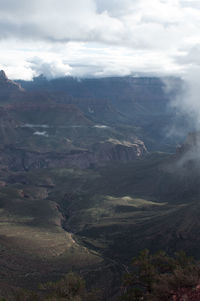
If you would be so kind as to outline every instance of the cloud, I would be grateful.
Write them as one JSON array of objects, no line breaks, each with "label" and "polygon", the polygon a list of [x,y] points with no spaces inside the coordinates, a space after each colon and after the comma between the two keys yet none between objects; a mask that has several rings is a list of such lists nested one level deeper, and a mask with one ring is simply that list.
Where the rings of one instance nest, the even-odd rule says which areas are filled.
[{"label": "cloud", "polygon": [[47,137],[49,136],[46,131],[40,132],[41,131],[37,131],[32,134],[34,135]]},{"label": "cloud", "polygon": [[103,0],[58,0],[31,0],[27,2],[26,0],[6,0],[8,1],[0,0],[0,38],[4,38],[15,37],[27,39],[38,39],[51,41],[73,41],[96,42],[125,45],[137,47],[157,47],[161,38],[161,44],[170,46],[168,42],[172,40],[174,36],[179,37],[180,41],[184,38],[188,31],[192,32],[191,24],[198,21],[197,8],[193,2],[164,0],[111,0],[107,1]]},{"label": "cloud", "polygon": [[[194,63],[199,60],[198,50],[194,50],[200,41],[199,23],[200,18],[198,1],[192,0],[100,0],[29,0],[0,0],[0,65],[5,68],[9,76],[14,77],[30,78],[41,71],[45,72],[49,77],[69,73],[75,76],[93,76],[126,75],[139,72],[182,74],[188,67],[189,54],[193,57]],[[37,63],[33,63],[35,57],[39,58]]]},{"label": "cloud", "polygon": [[[182,77],[182,88],[177,96],[171,100],[171,105],[177,112],[180,116],[180,114],[185,117],[185,121],[186,127],[190,127],[190,129],[196,130],[200,130],[200,87],[199,83],[200,73],[200,44],[196,44],[195,46],[190,49],[183,51],[178,55],[174,58],[175,62],[182,68],[181,79]],[[173,89],[169,83],[168,90]],[[175,128],[173,132],[177,134],[177,129]],[[180,134],[180,128],[179,131]]]},{"label": "cloud", "polygon": [[38,57],[34,57],[29,61],[30,63],[30,68],[34,71],[34,75],[36,76],[43,75],[48,79],[67,76],[71,75],[70,72],[72,68],[67,64],[64,64],[61,60],[57,59],[51,60],[47,60],[43,61],[42,59]]},{"label": "cloud", "polygon": [[96,0],[96,8],[98,13],[107,12],[108,12],[110,16],[114,17],[118,17],[130,14],[130,11],[133,11],[133,9],[138,3],[138,1],[136,0],[108,0],[110,1],[104,0]]},{"label": "cloud", "polygon": [[189,64],[191,67],[192,65],[195,66],[199,65],[200,67],[200,44],[196,44],[195,46],[190,49],[189,50],[189,51],[182,53],[181,57],[180,55],[176,57],[176,61],[181,65],[186,65],[187,68]]},{"label": "cloud", "polygon": [[113,18],[106,13],[108,12],[97,13],[95,1],[89,0],[76,0],[72,1],[66,0],[33,0],[29,1],[29,5],[27,5],[27,1],[21,0],[16,1],[14,0],[3,1],[1,0],[0,3],[0,38],[18,37],[28,39],[39,39],[53,41],[61,41],[65,42],[70,40],[77,41],[86,41],[103,40],[107,41],[121,32],[123,26],[120,20]]}]

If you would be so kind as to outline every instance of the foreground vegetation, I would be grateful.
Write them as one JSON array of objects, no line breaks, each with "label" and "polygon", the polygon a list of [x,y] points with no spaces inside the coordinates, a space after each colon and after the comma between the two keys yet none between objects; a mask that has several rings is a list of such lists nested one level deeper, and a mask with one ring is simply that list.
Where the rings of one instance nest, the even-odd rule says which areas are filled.
[{"label": "foreground vegetation", "polygon": [[[177,301],[196,301],[200,300],[200,263],[196,261],[191,257],[187,257],[184,252],[179,252],[172,256],[167,255],[166,253],[162,251],[153,255],[147,249],[139,253],[139,256],[133,259],[130,269],[124,277],[121,287],[120,286],[121,296],[118,300],[121,301]],[[38,292],[34,292],[21,289],[11,291],[9,297],[0,299],[2,301],[88,301],[104,300],[100,290],[98,291],[89,291],[86,287],[85,281],[80,275],[70,272],[63,278],[56,282],[50,282],[39,286]]]},{"label": "foreground vegetation", "polygon": [[187,257],[184,252],[175,253],[173,257],[168,255],[164,252],[160,252],[154,255],[150,254],[149,250],[145,250],[140,253],[138,257],[134,258],[132,264],[132,270],[125,276],[122,287],[123,293],[121,300],[126,301],[137,301],[141,300],[152,301],[166,301],[170,300],[175,301],[196,301],[200,300],[200,264],[191,257]]},{"label": "foreground vegetation", "polygon": [[57,301],[66,301],[64,300],[73,301],[88,301],[97,300],[95,296],[94,292],[88,292],[86,288],[84,279],[77,274],[71,272],[67,274],[64,278],[56,282],[51,282],[41,285],[38,292],[34,292],[22,289],[14,290],[10,294],[9,298],[1,298],[0,301]]}]

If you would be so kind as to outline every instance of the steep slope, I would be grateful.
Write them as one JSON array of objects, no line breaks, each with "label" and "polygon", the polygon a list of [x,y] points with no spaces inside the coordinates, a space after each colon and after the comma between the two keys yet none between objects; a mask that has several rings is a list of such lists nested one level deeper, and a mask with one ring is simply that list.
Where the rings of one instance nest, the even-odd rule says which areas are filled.
[{"label": "steep slope", "polygon": [[[145,121],[140,119],[140,117],[148,114],[148,117],[166,112],[167,104],[169,99],[165,92],[164,88],[165,86],[163,81],[158,78],[144,78],[124,77],[93,79],[83,79],[80,81],[74,78],[68,77],[51,80],[49,81],[42,77],[34,78],[34,81],[30,82],[19,81],[28,91],[46,91],[58,94],[58,100],[66,102],[70,101],[70,95],[73,102],[75,98],[80,106],[84,103],[84,105],[88,110],[90,105],[91,106],[87,113],[94,113],[99,108],[111,105],[120,112],[125,114],[126,118],[129,117],[131,120],[143,123]],[[177,81],[177,91],[179,82],[175,79],[170,79]]]},{"label": "steep slope", "polygon": [[13,81],[9,80],[4,71],[2,69],[0,72],[0,103],[14,102],[17,98],[18,99],[22,98],[24,94],[24,90],[21,86],[21,85]]},{"label": "steep slope", "polygon": [[[141,249],[150,248],[153,252],[163,249],[171,253],[178,250],[183,249],[189,254],[198,257],[200,248],[199,233],[199,198],[200,192],[199,188],[200,174],[199,163],[195,160],[191,164],[191,159],[183,166],[181,161],[182,157],[178,154],[173,155],[158,153],[148,155],[145,159],[127,164],[119,163],[90,171],[63,170],[62,172],[53,170],[51,176],[56,176],[57,185],[63,188],[55,188],[51,195],[60,205],[66,217],[65,228],[75,233],[85,245],[100,252],[105,256],[116,260],[121,263],[128,264],[133,256],[137,254]],[[186,143],[188,145],[189,137]]]},{"label": "steep slope", "polygon": [[[0,112],[1,116],[0,129],[1,146],[0,147],[0,168],[7,170],[29,170],[33,168],[64,167],[76,166],[82,168],[95,167],[93,166],[104,165],[109,161],[129,161],[141,158],[148,152],[143,142],[138,137],[138,129],[132,126],[108,126],[104,124],[104,118],[99,125],[91,118],[85,114],[84,108],[88,109],[83,101],[83,106],[79,106],[75,100],[70,103],[58,103],[45,91],[37,93],[29,92],[22,90],[19,85],[9,80],[3,71],[1,71],[1,82],[0,93],[6,92],[6,102],[1,103]],[[112,115],[109,105],[106,102],[99,103],[92,114],[108,118]],[[12,95],[12,91],[17,91],[20,93]],[[14,96],[10,98],[9,95]],[[88,107],[92,110],[92,107]]]},{"label": "steep slope", "polygon": [[[175,97],[180,91],[183,84],[178,78],[163,78],[163,79],[152,77],[120,77],[92,79],[83,79],[79,80],[75,78],[70,77],[48,80],[41,76],[31,82],[19,81],[28,91],[45,91],[51,94],[57,102],[68,103],[73,103],[81,109],[87,117],[96,122],[114,126],[119,124],[124,125],[130,125],[140,127],[141,138],[150,150],[174,150],[175,143],[182,140],[174,136],[168,135],[174,127],[181,127],[183,134],[187,132],[189,125],[185,126],[185,119],[181,116],[177,116],[175,110],[170,107],[170,100]],[[166,86],[174,87],[170,92],[166,92]]]},{"label": "steep slope", "polygon": [[63,230],[62,223],[64,218],[60,212],[58,205],[55,202],[48,199],[48,185],[44,186],[39,186],[23,185],[17,184],[13,185],[1,181],[0,194],[0,261],[1,265],[0,282],[0,289],[5,285],[20,286],[24,286],[32,288],[37,287],[38,282],[56,279],[69,271],[75,266],[76,271],[80,269],[84,270],[102,263],[102,258],[96,253],[92,253],[87,249],[74,240],[71,233]]},{"label": "steep slope", "polygon": [[86,118],[78,108],[73,105],[43,104],[26,104],[22,103],[21,105],[15,104],[1,108],[2,116],[0,126],[1,147],[0,148],[0,167],[9,170],[28,170],[32,168],[45,168],[49,167],[54,168],[76,166],[82,168],[86,168],[94,166],[103,165],[107,162],[112,161],[129,161],[142,158],[148,152],[143,142],[136,137],[133,133],[125,137],[121,131],[116,129],[101,125],[96,125]]}]

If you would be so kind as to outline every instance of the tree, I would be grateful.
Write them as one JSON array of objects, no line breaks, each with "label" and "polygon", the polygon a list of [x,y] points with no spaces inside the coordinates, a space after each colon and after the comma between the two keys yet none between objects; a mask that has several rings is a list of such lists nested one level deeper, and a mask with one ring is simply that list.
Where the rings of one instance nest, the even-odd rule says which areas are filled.
[{"label": "tree", "polygon": [[67,274],[64,278],[56,282],[49,282],[45,284],[40,285],[38,292],[34,292],[22,289],[18,289],[9,293],[10,297],[4,299],[0,299],[0,301],[58,301],[97,301],[98,297],[95,291],[89,293],[86,288],[84,279],[76,273],[71,273]]},{"label": "tree", "polygon": [[[147,250],[140,252],[139,256],[133,259],[132,264],[132,270],[124,278],[122,289],[123,291],[121,300],[128,301],[139,301],[143,300],[152,301],[182,301],[186,300],[191,301],[196,300],[194,301],[200,300],[200,275],[200,265],[193,258],[189,257],[188,258],[184,252],[175,253],[173,257],[168,255],[163,251],[153,255]],[[182,299],[187,297],[189,299]]]},{"label": "tree", "polygon": [[60,280],[56,282],[52,282],[42,285],[41,288],[43,290],[47,293],[46,301],[65,301],[63,300],[72,301],[79,301],[86,300],[87,293],[86,290],[85,285],[85,281],[78,275],[74,273],[68,273],[65,277]]}]

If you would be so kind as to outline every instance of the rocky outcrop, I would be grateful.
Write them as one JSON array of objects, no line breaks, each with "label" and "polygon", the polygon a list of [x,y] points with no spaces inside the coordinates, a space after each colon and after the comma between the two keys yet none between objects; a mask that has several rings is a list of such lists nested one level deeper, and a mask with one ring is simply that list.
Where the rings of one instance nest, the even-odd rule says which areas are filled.
[{"label": "rocky outcrop", "polygon": [[24,93],[24,89],[21,86],[21,85],[13,81],[8,79],[8,78],[3,70],[1,70],[0,73],[0,102],[7,103],[16,101],[22,97],[23,97]]},{"label": "rocky outcrop", "polygon": [[141,140],[137,139],[133,142],[127,141],[120,141],[116,139],[108,139],[108,140],[102,143],[97,144],[95,147],[97,151],[97,155],[98,159],[100,162],[113,161],[120,161],[125,162],[130,161],[141,158],[147,153],[147,150],[144,144]]},{"label": "rocky outcrop", "polygon": [[1,169],[6,169],[10,170],[19,171],[23,170],[28,171],[32,169],[45,168],[58,168],[77,167],[82,169],[86,168],[102,166],[110,162],[127,162],[139,159],[141,159],[147,152],[146,148],[143,142],[139,140],[135,141],[135,143],[131,143],[126,141],[121,142],[116,140],[111,140],[103,143],[99,143],[94,146],[93,145],[93,149],[87,150],[75,150],[68,152],[62,152],[64,153],[54,151],[48,152],[38,152],[30,151],[23,149],[18,149],[14,146],[6,146],[0,153],[0,165]]},{"label": "rocky outcrop", "polygon": [[3,87],[11,88],[23,91],[25,90],[21,87],[21,85],[11,80],[9,80],[6,74],[2,69],[0,72],[0,85],[1,87],[5,86]]}]

